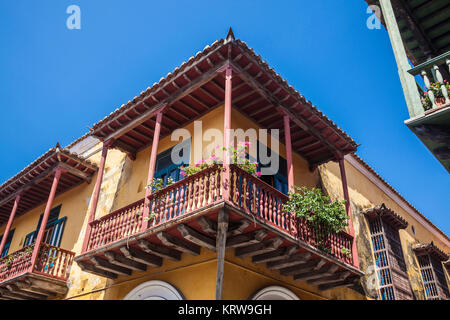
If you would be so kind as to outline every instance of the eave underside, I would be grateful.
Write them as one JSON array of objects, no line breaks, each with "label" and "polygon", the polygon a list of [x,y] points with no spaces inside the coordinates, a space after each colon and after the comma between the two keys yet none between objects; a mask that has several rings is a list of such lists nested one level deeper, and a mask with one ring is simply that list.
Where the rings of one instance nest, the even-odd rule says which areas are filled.
[{"label": "eave underside", "polygon": [[161,138],[170,135],[173,130],[183,127],[214,109],[224,104],[225,88],[224,74],[218,70],[229,64],[235,71],[233,77],[232,106],[264,129],[280,129],[280,140],[284,141],[283,118],[279,110],[286,110],[291,117],[291,131],[293,150],[307,160],[311,168],[357,150],[355,142],[285,82],[243,43],[238,40],[231,43],[219,46],[207,54],[198,58],[182,71],[149,89],[149,93],[144,93],[94,126],[92,134],[103,141],[115,139],[113,146],[134,157],[137,152],[151,145],[155,124],[155,112],[165,107],[161,133]]},{"label": "eave underside", "polygon": [[[450,2],[447,0],[391,0],[392,4],[403,41],[409,57],[413,64],[417,65],[424,62],[430,57],[435,57],[450,50]],[[365,0],[370,5],[379,5],[379,0]],[[381,20],[384,25],[384,19]]]},{"label": "eave underside", "polygon": [[46,202],[52,185],[56,167],[62,167],[64,171],[59,180],[56,195],[61,194],[78,185],[85,181],[90,182],[92,176],[97,170],[97,166],[65,150],[61,150],[57,148],[53,148],[18,174],[3,184],[0,188],[0,225],[7,222],[12,210],[17,195],[21,194],[15,217],[20,216],[32,209]]}]

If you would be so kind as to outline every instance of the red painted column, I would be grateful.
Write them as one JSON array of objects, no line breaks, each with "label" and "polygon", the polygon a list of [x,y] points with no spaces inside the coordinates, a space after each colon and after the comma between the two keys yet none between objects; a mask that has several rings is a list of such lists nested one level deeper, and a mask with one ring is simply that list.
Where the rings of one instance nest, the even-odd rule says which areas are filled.
[{"label": "red painted column", "polygon": [[[147,186],[151,185],[153,181],[155,171],[156,163],[161,127],[162,118],[163,114],[162,110],[156,114],[156,121],[153,139],[152,142],[152,147],[150,159],[148,177],[147,182]],[[148,228],[149,220],[148,221],[150,207],[149,206],[150,202],[148,198],[152,193],[152,187],[146,189],[144,204],[143,220],[141,230],[142,232]]]},{"label": "red painted column", "polygon": [[89,239],[91,232],[91,227],[90,223],[95,220],[95,216],[98,203],[99,195],[101,188],[106,160],[107,155],[109,148],[113,141],[114,140],[110,140],[108,141],[104,142],[100,162],[96,182],[93,193],[91,205],[88,219],[88,223],[86,228],[85,237],[82,248],[82,253],[86,252]]},{"label": "red painted column", "polygon": [[58,183],[62,173],[63,173],[64,169],[60,167],[55,168],[55,173],[53,181],[50,192],[45,209],[41,223],[39,227],[38,234],[35,242],[31,260],[30,272],[33,272],[35,264],[36,264],[45,230],[48,220],[49,216],[57,189]]},{"label": "red painted column", "polygon": [[346,202],[345,207],[346,205],[346,210],[349,217],[349,232],[352,237],[353,235],[352,248],[352,253],[353,263],[355,267],[359,269],[359,259],[357,251],[355,235],[352,217],[352,213],[350,203],[347,180],[346,176],[344,160],[342,157],[340,160],[339,158],[339,164],[342,183],[343,188],[344,198]]},{"label": "red painted column", "polygon": [[15,201],[11,212],[9,218],[6,228],[4,232],[0,246],[0,256],[3,251],[7,239],[10,231],[11,226],[15,216],[21,196],[22,196],[20,192],[19,194],[16,195]]},{"label": "red painted column", "polygon": [[290,130],[290,120],[289,116],[285,114],[283,117],[284,117],[284,131],[285,135],[286,155],[287,164],[288,176],[288,181],[289,191],[294,191],[294,173],[292,155],[291,133]]},{"label": "red painted column", "polygon": [[230,196],[230,165],[228,149],[231,145],[230,137],[231,135],[231,115],[232,93],[232,75],[233,71],[230,65],[225,68],[225,74],[226,78],[225,85],[225,91],[224,114],[224,140],[223,144],[225,149],[223,153],[223,163],[224,169],[222,175],[222,180],[224,188],[222,191],[223,197],[224,200],[228,200]]}]

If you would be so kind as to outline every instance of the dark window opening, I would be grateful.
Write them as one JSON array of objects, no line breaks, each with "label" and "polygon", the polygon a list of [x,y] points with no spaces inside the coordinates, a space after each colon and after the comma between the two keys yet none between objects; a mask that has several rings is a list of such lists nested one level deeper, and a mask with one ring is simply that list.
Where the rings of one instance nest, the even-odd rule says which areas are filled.
[{"label": "dark window opening", "polygon": [[[0,257],[4,257],[8,255],[9,250],[12,240],[15,230],[15,229],[11,230],[10,231],[2,252],[1,253]],[[4,235],[0,236],[0,244],[3,238],[3,236]]]},{"label": "dark window opening", "polygon": [[[56,247],[59,247],[62,237],[67,217],[59,218],[60,211],[61,209],[61,205],[51,209],[49,216],[47,224],[45,229],[43,238],[43,242]],[[39,228],[43,217],[42,213],[39,218],[38,223],[36,230],[26,235],[24,242],[23,247],[29,246],[35,242]]]},{"label": "dark window opening", "polygon": [[[164,151],[157,155],[155,170],[154,179],[158,179],[159,178],[163,180],[163,187],[167,186],[169,177],[175,182],[180,180],[182,178],[180,175],[180,167],[183,165],[189,165],[190,155],[191,139],[188,139],[169,149]],[[175,147],[180,148],[178,155],[181,160],[182,161],[178,163],[174,163],[172,160],[172,152]],[[184,152],[184,150],[189,150],[189,152]]]},{"label": "dark window opening", "polygon": [[[278,154],[278,160],[279,166],[277,171],[269,175],[262,175],[260,179],[267,183],[279,191],[285,194],[288,194],[289,188],[288,189],[287,168],[287,161],[282,157]],[[260,172],[263,168],[267,168],[271,166],[271,164],[262,164],[260,157],[260,151],[263,146],[267,149],[267,154],[270,158],[274,152],[274,151],[267,147],[262,144],[263,143],[258,142],[257,151],[257,155],[258,169]]]}]

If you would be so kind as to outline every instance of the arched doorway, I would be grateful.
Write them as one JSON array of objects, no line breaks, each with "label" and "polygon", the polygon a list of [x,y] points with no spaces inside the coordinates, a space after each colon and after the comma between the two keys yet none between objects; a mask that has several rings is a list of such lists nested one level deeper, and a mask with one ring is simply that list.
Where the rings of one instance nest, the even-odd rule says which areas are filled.
[{"label": "arched doorway", "polygon": [[291,291],[287,289],[280,286],[270,286],[259,290],[250,297],[249,300],[299,300],[299,298]]},{"label": "arched doorway", "polygon": [[124,299],[125,300],[183,300],[184,298],[181,292],[176,288],[170,284],[166,282],[157,280],[153,280],[141,284],[128,293]]}]

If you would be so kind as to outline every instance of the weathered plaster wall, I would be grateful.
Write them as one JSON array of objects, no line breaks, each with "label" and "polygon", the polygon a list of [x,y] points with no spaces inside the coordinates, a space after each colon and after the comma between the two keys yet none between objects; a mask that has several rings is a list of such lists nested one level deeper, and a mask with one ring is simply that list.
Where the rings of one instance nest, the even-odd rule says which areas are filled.
[{"label": "weathered plaster wall", "polygon": [[113,280],[100,281],[96,280],[102,278],[86,273],[83,277],[85,286],[83,291],[82,285],[77,292],[72,291],[72,294],[67,296],[67,299],[80,299],[85,300],[89,299],[94,300],[98,299],[115,300],[123,299],[130,291],[140,284],[152,280],[159,280],[167,282],[179,289],[186,299],[204,299],[209,300],[215,298],[215,278],[217,263],[216,257],[214,253],[208,250],[202,249],[201,254],[197,257],[183,254],[181,262],[176,262],[165,259],[163,265],[158,268],[148,268],[147,272],[134,272],[130,277],[121,276],[117,279]]},{"label": "weathered plaster wall", "polygon": [[[367,220],[361,212],[383,203],[389,208],[393,210],[407,220],[410,226],[405,230],[400,230],[400,237],[411,285],[416,299],[423,299],[425,296],[421,277],[416,257],[411,248],[415,244],[419,242],[428,242],[433,241],[439,247],[446,252],[450,251],[448,247],[436,236],[429,231],[378,187],[346,161],[345,165],[352,208],[352,213],[358,252],[360,258],[361,270],[367,274],[364,277],[363,286],[369,296],[373,296],[374,292],[373,288],[376,281],[373,254],[371,248],[370,232],[368,228]],[[320,173],[326,189],[333,199],[343,199],[342,184],[340,180],[340,173],[338,163],[330,162],[320,167]],[[415,225],[416,233],[415,236],[411,229],[411,225]]]}]

